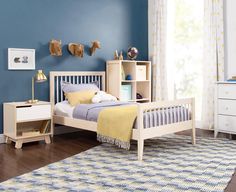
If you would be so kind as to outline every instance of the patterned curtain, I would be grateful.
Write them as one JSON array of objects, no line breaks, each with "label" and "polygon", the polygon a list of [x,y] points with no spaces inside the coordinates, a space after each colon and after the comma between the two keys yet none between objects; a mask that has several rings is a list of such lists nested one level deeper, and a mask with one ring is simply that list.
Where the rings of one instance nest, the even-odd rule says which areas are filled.
[{"label": "patterned curtain", "polygon": [[202,127],[212,129],[214,120],[214,93],[215,85],[216,81],[224,80],[224,28],[223,23],[224,25],[223,16],[223,0],[205,0],[204,15],[204,43],[203,78],[203,84],[202,107]]},{"label": "patterned curtain", "polygon": [[166,35],[167,13],[167,0],[150,0],[148,1],[149,5],[149,58],[151,62],[152,60],[152,75],[153,81],[152,96],[153,101],[167,99],[167,90],[166,63],[165,59],[166,45]]}]

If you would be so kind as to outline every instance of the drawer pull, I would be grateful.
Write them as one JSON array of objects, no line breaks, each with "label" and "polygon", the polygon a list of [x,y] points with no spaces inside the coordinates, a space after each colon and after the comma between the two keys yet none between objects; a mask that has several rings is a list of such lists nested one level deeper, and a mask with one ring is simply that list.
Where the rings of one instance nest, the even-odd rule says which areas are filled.
[{"label": "drawer pull", "polygon": [[225,94],[229,94],[228,90],[227,92],[226,90]]},{"label": "drawer pull", "polygon": [[226,123],[225,126],[228,127],[229,125],[230,124]]},{"label": "drawer pull", "polygon": [[31,105],[27,105],[23,106],[16,106],[16,108],[29,108],[33,106]]},{"label": "drawer pull", "polygon": [[228,110],[230,108],[227,107],[224,109]]}]

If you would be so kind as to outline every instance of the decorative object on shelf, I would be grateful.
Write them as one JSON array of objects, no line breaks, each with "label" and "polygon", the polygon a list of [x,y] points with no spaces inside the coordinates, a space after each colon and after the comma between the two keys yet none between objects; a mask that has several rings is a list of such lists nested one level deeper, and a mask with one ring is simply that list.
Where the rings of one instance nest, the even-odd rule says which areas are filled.
[{"label": "decorative object on shelf", "polygon": [[114,53],[114,60],[118,60],[119,58],[117,49]]},{"label": "decorative object on shelf", "polygon": [[35,76],[33,77],[32,78],[32,99],[28,100],[27,103],[32,103],[30,104],[35,103],[39,102],[38,101],[38,100],[34,98],[34,85],[35,81],[37,83],[41,83],[46,81],[47,79],[47,78],[43,72],[42,70],[38,70]]},{"label": "decorative object on shelf", "polygon": [[12,48],[8,48],[8,70],[34,70],[35,68],[35,49],[24,49]]},{"label": "decorative object on shelf", "polygon": [[120,98],[121,101],[127,101],[132,100],[132,86],[128,84],[124,85],[121,85],[121,89]]},{"label": "decorative object on shelf", "polygon": [[136,94],[136,99],[143,99],[143,96],[139,93]]},{"label": "decorative object on shelf", "polygon": [[78,57],[83,58],[84,52],[84,45],[77,43],[69,43],[68,45],[68,49],[71,55]]},{"label": "decorative object on shelf", "polygon": [[49,50],[51,55],[54,56],[62,56],[62,44],[61,40],[57,40],[53,39],[49,42]]},{"label": "decorative object on shelf", "polygon": [[139,81],[143,81],[147,80],[147,69],[146,65],[137,65],[136,68],[136,80]]},{"label": "decorative object on shelf", "polygon": [[119,60],[123,60],[123,54],[121,50],[119,57]]},{"label": "decorative object on shelf", "polygon": [[126,76],[126,80],[132,80],[132,78],[131,74],[129,74]]},{"label": "decorative object on shelf", "polygon": [[135,47],[130,47],[129,49],[128,47],[127,56],[130,60],[135,60],[137,58],[138,54],[138,49]]},{"label": "decorative object on shelf", "polygon": [[100,49],[101,47],[101,45],[99,41],[94,41],[93,40],[92,45],[90,49],[90,54],[91,56],[95,53],[96,49]]}]

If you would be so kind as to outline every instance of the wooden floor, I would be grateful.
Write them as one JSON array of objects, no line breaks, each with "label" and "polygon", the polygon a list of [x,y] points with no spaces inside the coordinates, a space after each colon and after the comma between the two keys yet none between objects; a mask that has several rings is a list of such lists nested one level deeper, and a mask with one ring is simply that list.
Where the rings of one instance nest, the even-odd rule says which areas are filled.
[{"label": "wooden floor", "polygon": [[[47,145],[43,142],[38,142],[23,144],[23,148],[16,150],[13,144],[9,145],[4,144],[0,144],[0,182],[4,181],[10,178],[26,173],[44,166],[54,162],[56,162],[84,151],[100,144],[96,140],[96,134],[92,132],[81,131],[79,132],[73,133],[54,136],[52,144]],[[228,192],[236,192],[236,173],[232,177],[225,191]],[[207,131],[197,130],[197,136],[208,137],[213,137],[213,131]],[[185,131],[178,134],[191,135],[191,131]],[[219,137],[230,137],[224,134],[220,134]]]},{"label": "wooden floor", "polygon": [[52,144],[46,145],[43,141],[39,142],[29,143],[23,144],[23,149],[15,149],[13,143],[10,145],[4,144],[0,144],[0,182],[19,175],[26,173],[44,166],[54,162],[56,162],[79,153],[83,151],[87,150],[99,144],[96,140],[96,134],[92,132],[81,131],[81,132],[72,133],[68,134],[54,136]]}]

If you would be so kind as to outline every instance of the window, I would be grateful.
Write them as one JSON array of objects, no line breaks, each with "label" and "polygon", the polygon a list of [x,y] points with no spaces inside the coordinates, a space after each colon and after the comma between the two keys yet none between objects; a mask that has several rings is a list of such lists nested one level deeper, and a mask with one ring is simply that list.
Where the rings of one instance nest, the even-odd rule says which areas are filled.
[{"label": "window", "polygon": [[196,121],[200,120],[201,116],[202,94],[202,88],[203,80],[202,73],[203,67],[202,63],[203,59],[203,34],[204,26],[203,28],[204,14],[204,0],[168,0],[167,17],[167,53],[166,57],[167,61],[167,71],[168,93],[170,99],[175,99],[191,97],[195,97],[196,101]]}]

